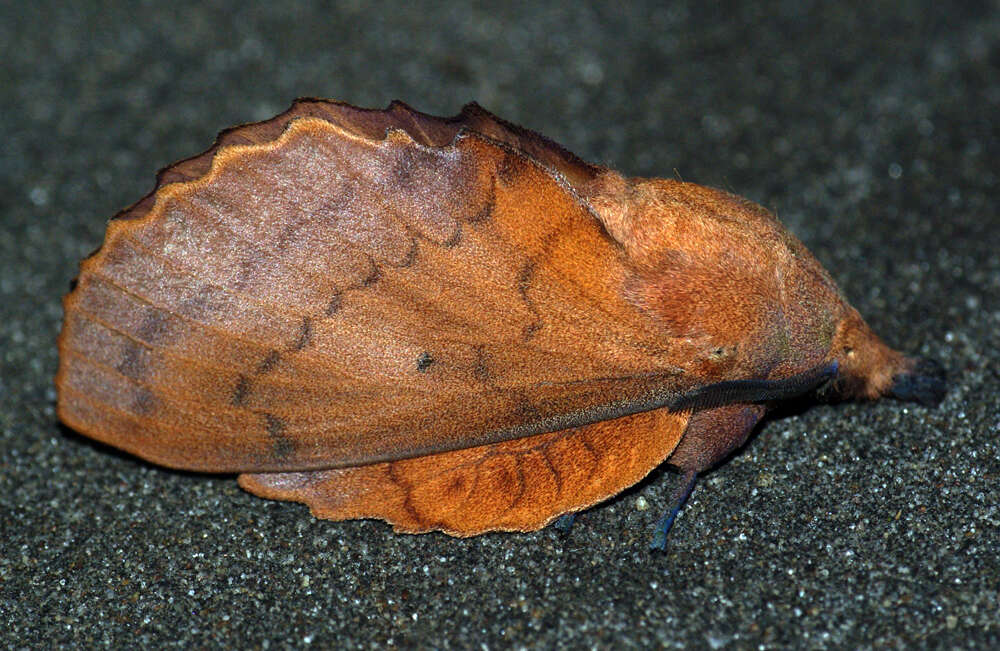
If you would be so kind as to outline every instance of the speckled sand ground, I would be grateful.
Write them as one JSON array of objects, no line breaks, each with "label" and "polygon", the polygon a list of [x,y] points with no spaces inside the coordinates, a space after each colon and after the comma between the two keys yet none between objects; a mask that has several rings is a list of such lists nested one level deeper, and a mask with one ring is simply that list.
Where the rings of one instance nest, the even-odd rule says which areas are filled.
[{"label": "speckled sand ground", "polygon": [[[283,647],[287,646],[602,647],[987,647],[1000,645],[997,458],[1000,337],[1000,219],[997,214],[1000,104],[1000,13],[994,3],[831,3],[737,3],[706,10],[698,3],[631,2],[591,10],[576,3],[499,14],[488,4],[443,10],[420,0],[401,5],[245,3],[110,3],[100,10],[41,0],[0,7],[0,564],[0,627],[3,646]],[[952,372],[953,388],[937,410],[891,402],[817,407],[768,421],[742,453],[703,480],[672,533],[668,553],[650,554],[646,542],[675,481],[668,471],[581,517],[568,536],[553,531],[463,539],[395,535],[382,522],[317,522],[302,506],[262,501],[240,492],[232,478],[168,472],[87,442],[55,422],[53,385],[60,302],[80,258],[100,243],[106,218],[150,189],[156,168],[205,149],[223,126],[272,116],[298,95],[330,96],[369,106],[400,98],[425,111],[452,114],[468,99],[553,137],[585,157],[637,175],[675,176],[737,191],[774,209],[830,269],[856,306],[891,344],[940,359]]]}]

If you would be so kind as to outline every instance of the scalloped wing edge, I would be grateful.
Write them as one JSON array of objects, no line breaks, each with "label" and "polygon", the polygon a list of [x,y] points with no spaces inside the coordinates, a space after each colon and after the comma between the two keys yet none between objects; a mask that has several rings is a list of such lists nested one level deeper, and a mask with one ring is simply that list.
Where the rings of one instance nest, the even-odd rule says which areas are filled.
[{"label": "scalloped wing edge", "polygon": [[463,131],[468,131],[515,149],[567,181],[568,185],[578,192],[584,184],[593,179],[605,169],[586,162],[560,145],[536,132],[505,121],[473,102],[466,104],[458,114],[448,117],[435,116],[421,112],[398,100],[394,100],[384,109],[358,107],[341,101],[318,98],[304,97],[295,100],[287,110],[267,120],[242,124],[222,130],[217,136],[213,145],[201,153],[175,162],[157,171],[154,188],[139,200],[116,213],[110,220],[130,220],[142,218],[153,208],[158,191],[167,185],[195,180],[209,172],[214,158],[221,150],[231,146],[263,144],[277,140],[294,120],[307,117],[319,118],[371,140],[383,140],[391,130],[401,129],[419,144],[432,147],[445,147],[453,144]]}]

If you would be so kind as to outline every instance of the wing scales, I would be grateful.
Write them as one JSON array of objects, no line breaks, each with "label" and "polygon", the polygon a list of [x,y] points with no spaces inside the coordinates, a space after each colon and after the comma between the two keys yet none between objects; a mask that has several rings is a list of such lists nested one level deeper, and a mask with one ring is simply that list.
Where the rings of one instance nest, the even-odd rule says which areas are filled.
[{"label": "wing scales", "polygon": [[[456,136],[460,128],[485,117],[468,108],[462,120],[437,128],[420,115],[408,129],[372,134],[380,126],[399,129],[406,112],[396,106],[389,121],[372,120],[346,129],[342,107],[333,107],[341,126],[306,115],[322,113],[314,104],[278,131],[272,124],[222,135],[207,170],[202,156],[163,174],[153,206],[142,202],[111,226],[103,249],[84,264],[77,289],[67,299],[59,382],[61,393],[86,396],[86,400],[60,399],[60,415],[75,428],[162,464],[202,470],[257,471],[337,467],[487,444],[652,408],[680,390],[667,343],[621,296],[624,254],[560,177],[514,150],[476,135]],[[409,134],[412,130],[435,147],[424,146]]]}]

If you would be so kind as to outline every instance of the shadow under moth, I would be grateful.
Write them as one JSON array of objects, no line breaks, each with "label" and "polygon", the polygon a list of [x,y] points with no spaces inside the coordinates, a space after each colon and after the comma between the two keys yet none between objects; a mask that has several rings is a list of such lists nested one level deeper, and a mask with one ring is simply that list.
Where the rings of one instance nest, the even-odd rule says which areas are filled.
[{"label": "shadow under moth", "polygon": [[895,397],[933,405],[944,395],[943,377],[935,363],[904,356],[886,346],[851,307],[814,256],[764,208],[730,193],[675,180],[632,178],[582,160],[551,141],[469,104],[454,118],[430,117],[396,101],[384,110],[368,110],[333,101],[304,99],[273,119],[224,131],[210,150],[160,171],[154,191],[110,220],[103,246],[82,263],[59,336],[58,415],[67,426],[157,464],[195,471],[238,473],[240,487],[266,498],[304,502],[319,519],[381,518],[402,532],[443,531],[454,536],[533,530],[614,496],[665,462],[683,472],[672,508],[659,527],[653,546],[664,546],[666,531],[698,476],[740,446],[766,412],[780,401],[817,391],[845,398]]}]

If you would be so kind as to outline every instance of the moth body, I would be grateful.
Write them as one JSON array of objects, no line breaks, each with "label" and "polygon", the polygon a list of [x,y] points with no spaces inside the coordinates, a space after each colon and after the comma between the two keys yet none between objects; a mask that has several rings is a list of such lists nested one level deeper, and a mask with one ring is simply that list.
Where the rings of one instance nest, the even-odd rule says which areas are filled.
[{"label": "moth body", "polygon": [[238,474],[241,487],[264,497],[305,502],[318,518],[382,518],[407,533],[440,530],[460,537],[498,530],[528,531],[599,502],[635,483],[663,461],[679,467],[690,481],[741,445],[768,410],[782,400],[815,391],[870,400],[888,394],[933,405],[945,389],[936,366],[895,353],[871,331],[812,255],[767,210],[735,195],[689,183],[627,178],[581,159],[537,134],[500,120],[472,103],[453,118],[436,118],[394,102],[387,110],[367,110],[325,100],[301,100],[274,119],[225,131],[209,151],[161,171],[155,191],[112,219],[102,248],[83,262],[75,288],[66,298],[57,382],[59,418],[79,432],[164,466]]}]

